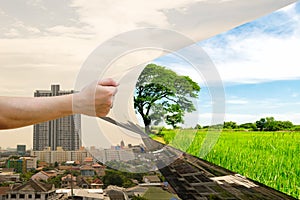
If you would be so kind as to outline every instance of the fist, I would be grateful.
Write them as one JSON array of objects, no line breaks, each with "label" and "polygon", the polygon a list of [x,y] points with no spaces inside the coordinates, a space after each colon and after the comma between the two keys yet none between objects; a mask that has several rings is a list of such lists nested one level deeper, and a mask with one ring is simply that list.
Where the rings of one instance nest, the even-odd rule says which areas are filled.
[{"label": "fist", "polygon": [[118,83],[111,79],[102,79],[104,80],[96,81],[88,85],[78,93],[74,94],[73,99],[73,113],[89,115],[90,116],[104,117],[108,114],[113,104],[113,99],[116,93],[117,93],[117,89]]}]

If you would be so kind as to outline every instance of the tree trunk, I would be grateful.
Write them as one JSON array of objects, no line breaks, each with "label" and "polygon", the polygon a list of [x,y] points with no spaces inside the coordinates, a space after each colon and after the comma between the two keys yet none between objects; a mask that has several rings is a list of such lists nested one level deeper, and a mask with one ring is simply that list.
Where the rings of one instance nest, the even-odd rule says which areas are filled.
[{"label": "tree trunk", "polygon": [[150,130],[151,120],[149,116],[144,116],[146,117],[143,117],[144,124],[145,126],[145,130],[146,134],[151,134],[151,128]]},{"label": "tree trunk", "polygon": [[146,134],[149,134],[147,135],[151,134],[150,123],[149,125],[145,125],[145,130]]}]

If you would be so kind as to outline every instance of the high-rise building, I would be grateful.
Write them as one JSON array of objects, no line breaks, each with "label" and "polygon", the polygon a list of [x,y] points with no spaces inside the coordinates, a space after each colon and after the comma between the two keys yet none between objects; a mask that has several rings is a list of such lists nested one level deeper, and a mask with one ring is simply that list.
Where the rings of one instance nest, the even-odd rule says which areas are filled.
[{"label": "high-rise building", "polygon": [[[57,147],[61,147],[66,151],[74,151],[79,149],[81,145],[81,131],[80,133],[81,127],[81,120],[80,115],[76,114],[77,115],[72,115],[57,119],[45,122],[34,125],[33,140],[33,151],[41,151],[48,147],[52,150],[55,151]],[[60,85],[51,85],[51,90],[36,90],[34,94],[35,97],[49,97],[54,96],[67,95],[75,92],[73,90],[69,91],[64,91],[60,90]]]},{"label": "high-rise building", "polygon": [[17,151],[18,155],[24,156],[26,152],[26,145],[17,145]]}]

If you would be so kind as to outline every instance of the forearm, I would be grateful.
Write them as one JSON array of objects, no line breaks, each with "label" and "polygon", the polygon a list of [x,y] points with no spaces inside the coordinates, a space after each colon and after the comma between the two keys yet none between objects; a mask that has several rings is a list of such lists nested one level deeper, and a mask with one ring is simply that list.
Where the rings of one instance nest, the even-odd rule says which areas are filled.
[{"label": "forearm", "polygon": [[58,118],[72,114],[72,95],[62,95],[64,96],[46,97],[24,97],[26,98],[20,97],[0,97],[0,129],[16,128],[46,121]]},{"label": "forearm", "polygon": [[95,81],[88,85],[79,92],[68,95],[49,97],[0,97],[0,129],[5,129],[16,128],[51,120],[74,114],[83,114],[85,115],[102,117],[107,115],[111,108],[113,97],[116,93],[118,84],[111,79],[105,79],[100,81]]}]

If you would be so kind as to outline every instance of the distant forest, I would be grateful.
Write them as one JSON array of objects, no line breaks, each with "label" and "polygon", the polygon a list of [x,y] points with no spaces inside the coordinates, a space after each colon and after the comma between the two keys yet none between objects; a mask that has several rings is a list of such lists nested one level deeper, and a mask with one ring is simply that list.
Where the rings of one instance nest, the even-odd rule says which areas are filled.
[{"label": "distant forest", "polygon": [[235,130],[244,131],[242,130],[249,131],[300,131],[300,125],[294,125],[292,122],[288,121],[283,121],[275,120],[274,117],[265,117],[267,118],[262,118],[259,120],[255,122],[251,123],[251,122],[238,125],[237,123],[232,121],[226,122],[222,124],[209,126],[202,126],[198,124],[196,125],[195,129],[219,128],[223,128],[223,130]]}]

